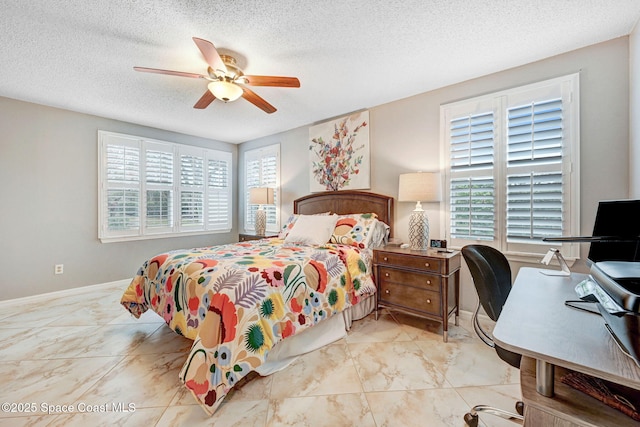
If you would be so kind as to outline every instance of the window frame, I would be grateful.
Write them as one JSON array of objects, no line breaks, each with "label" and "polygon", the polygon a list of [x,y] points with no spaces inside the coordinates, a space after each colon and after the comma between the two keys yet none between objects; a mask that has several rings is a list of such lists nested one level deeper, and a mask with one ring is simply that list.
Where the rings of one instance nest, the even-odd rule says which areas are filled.
[{"label": "window frame", "polygon": [[[562,236],[579,235],[580,201],[580,120],[579,73],[568,75],[441,105],[440,110],[441,160],[444,171],[443,208],[441,212],[441,220],[445,227],[445,235],[450,241],[450,246],[458,248],[468,244],[485,244],[499,249],[511,259],[529,262],[534,258],[538,259],[552,247],[558,248],[568,261],[579,259],[579,243],[515,242],[507,240],[507,196],[506,191],[509,168],[507,164],[508,134],[508,124],[507,114],[510,108],[522,103],[548,100],[555,96],[562,98],[563,110],[562,120],[563,130],[562,161],[559,166],[563,179],[563,231]],[[493,176],[495,197],[494,206],[495,213],[494,230],[495,236],[493,240],[461,239],[451,237],[451,181],[457,175],[451,170],[450,145],[450,120],[466,114],[476,114],[493,112],[494,121],[493,130],[494,135],[493,166],[486,174]],[[539,172],[544,170],[545,166],[536,166],[535,170]]]},{"label": "window frame", "polygon": [[275,157],[274,176],[268,177],[262,176],[264,166],[261,163],[259,180],[261,185],[267,186],[274,189],[274,204],[262,207],[267,211],[267,216],[266,233],[276,235],[280,230],[280,206],[281,202],[280,181],[280,166],[281,162],[280,147],[280,143],[270,145],[248,150],[244,152],[244,172],[241,196],[243,207],[243,228],[246,233],[255,233],[255,225],[254,221],[257,205],[253,205],[249,203],[249,189],[255,186],[250,181],[249,172],[250,174],[249,162],[254,161],[259,161],[262,163],[266,158]]},{"label": "window frame", "polygon": [[[232,152],[211,149],[112,132],[98,130],[98,238],[103,243],[208,234],[227,233],[233,229],[233,173]],[[109,210],[107,206],[107,197],[109,188],[118,187],[108,179],[107,150],[109,145],[133,147],[138,150],[139,160],[138,174],[139,178],[137,184],[128,184],[128,188],[137,190],[139,198],[138,211],[138,227],[115,230],[110,230],[108,226]],[[171,192],[171,210],[169,214],[171,223],[163,227],[151,227],[147,225],[148,191],[158,190]],[[147,151],[159,151],[172,154],[172,168],[171,183],[158,184],[147,182]],[[181,201],[182,193],[188,190],[201,191],[203,195],[202,218],[202,225],[183,225],[181,219]],[[181,159],[183,155],[202,157],[203,185],[196,187],[181,185]],[[226,181],[229,185],[221,190],[208,187],[209,160],[221,161],[227,165]],[[226,222],[212,223],[208,212],[210,199],[214,194],[218,195],[226,193]]]}]

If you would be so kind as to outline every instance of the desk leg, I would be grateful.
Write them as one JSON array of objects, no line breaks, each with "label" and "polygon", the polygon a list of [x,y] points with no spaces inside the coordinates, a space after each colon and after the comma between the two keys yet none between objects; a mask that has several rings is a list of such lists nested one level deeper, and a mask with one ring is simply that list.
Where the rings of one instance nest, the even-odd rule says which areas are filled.
[{"label": "desk leg", "polygon": [[456,306],[455,315],[455,325],[459,327],[459,323],[460,301],[460,269],[459,269],[454,273],[455,287],[455,302]]},{"label": "desk leg", "polygon": [[547,397],[554,397],[554,365],[548,362],[542,360],[536,359],[536,391],[540,394]]}]

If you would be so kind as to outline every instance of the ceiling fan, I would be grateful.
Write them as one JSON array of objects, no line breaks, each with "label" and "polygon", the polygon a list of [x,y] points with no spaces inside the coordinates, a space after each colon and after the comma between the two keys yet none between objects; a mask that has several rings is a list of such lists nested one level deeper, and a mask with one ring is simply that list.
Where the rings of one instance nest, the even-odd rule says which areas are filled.
[{"label": "ceiling fan", "polygon": [[135,71],[170,75],[184,77],[205,79],[209,81],[207,90],[193,107],[197,109],[204,109],[217,98],[225,102],[230,102],[242,97],[267,113],[271,114],[277,109],[246,86],[301,87],[298,79],[294,77],[245,75],[237,65],[236,59],[232,56],[219,54],[212,42],[193,36],[194,41],[208,64],[207,75],[185,72],[142,67],[134,67]]}]

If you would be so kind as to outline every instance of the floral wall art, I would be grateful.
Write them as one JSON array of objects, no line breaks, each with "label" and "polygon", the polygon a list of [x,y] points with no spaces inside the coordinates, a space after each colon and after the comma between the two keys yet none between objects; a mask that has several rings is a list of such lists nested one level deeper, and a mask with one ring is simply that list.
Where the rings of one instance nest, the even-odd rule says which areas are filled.
[{"label": "floral wall art", "polygon": [[310,179],[310,192],[341,190],[346,189],[370,189],[370,154],[369,131],[369,111],[364,111],[309,127]]}]

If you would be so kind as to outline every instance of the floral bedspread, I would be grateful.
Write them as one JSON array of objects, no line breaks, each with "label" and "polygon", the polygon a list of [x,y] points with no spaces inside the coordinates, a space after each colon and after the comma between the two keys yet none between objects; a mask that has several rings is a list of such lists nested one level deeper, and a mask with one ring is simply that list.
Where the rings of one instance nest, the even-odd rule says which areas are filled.
[{"label": "floral bedspread", "polygon": [[122,297],[121,302],[136,318],[150,308],[162,316],[169,326],[179,334],[194,340],[193,346],[180,374],[180,378],[208,413],[213,413],[233,386],[242,378],[262,364],[271,348],[281,340],[297,333],[355,304],[362,298],[375,292],[371,269],[371,253],[348,245],[330,244],[315,247],[284,244],[282,239],[272,238],[205,248],[174,251],[158,255],[144,263]]}]

